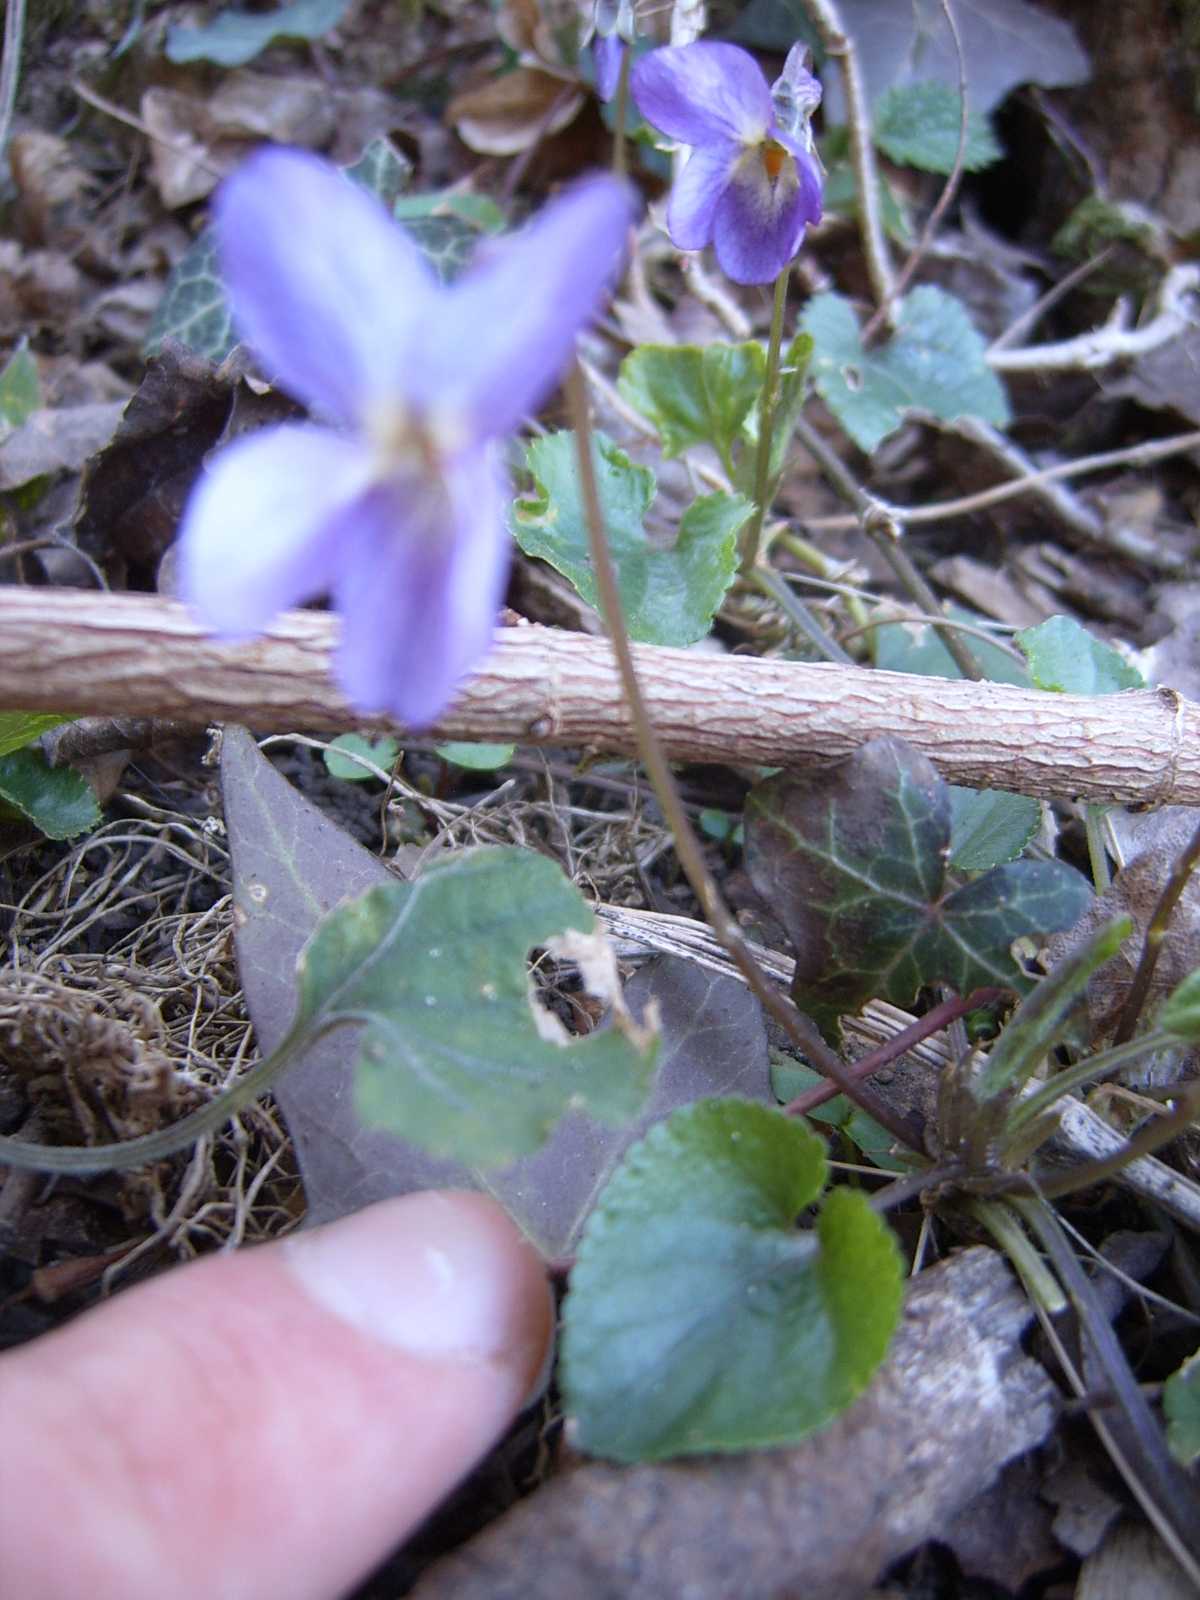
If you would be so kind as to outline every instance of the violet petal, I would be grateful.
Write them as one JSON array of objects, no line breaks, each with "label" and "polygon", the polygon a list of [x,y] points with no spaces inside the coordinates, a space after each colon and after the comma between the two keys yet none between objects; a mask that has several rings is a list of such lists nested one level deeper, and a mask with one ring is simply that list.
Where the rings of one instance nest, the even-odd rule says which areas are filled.
[{"label": "violet petal", "polygon": [[677,248],[684,250],[700,250],[712,242],[715,212],[725,190],[732,179],[738,163],[740,147],[728,141],[722,140],[707,146],[695,148],[684,165],[672,189],[668,203],[667,224],[670,237]]},{"label": "violet petal", "polygon": [[477,441],[511,432],[526,414],[535,410],[559,378],[573,351],[578,331],[599,309],[605,290],[616,276],[634,214],[634,194],[629,186],[605,175],[581,180],[552,203],[521,233],[495,243],[485,260],[455,285],[438,317],[425,326],[421,361],[405,379],[405,391],[436,414],[458,419],[468,438]]},{"label": "violet petal", "polygon": [[799,250],[807,223],[806,196],[797,176],[788,169],[775,183],[768,181],[757,152],[751,152],[739,165],[739,171],[722,196],[714,217],[713,241],[720,269],[734,282],[749,285],[771,283]]},{"label": "violet petal", "polygon": [[283,425],[246,435],[223,450],[203,473],[186,507],[179,537],[180,593],[207,625],[229,638],[260,632],[279,611],[316,597],[329,588],[345,552],[342,516],[371,479],[372,460],[362,444],[315,425]]},{"label": "violet petal", "polygon": [[386,710],[412,729],[427,728],[448,705],[456,686],[489,650],[509,565],[510,542],[503,520],[503,502],[494,465],[487,451],[473,451],[456,463],[446,483],[399,481],[377,487],[358,508],[359,525],[367,537],[363,558],[344,569],[335,588],[335,601],[344,621],[336,671],[344,692],[361,710]]},{"label": "violet petal", "polygon": [[615,33],[606,37],[598,36],[591,43],[597,93],[603,101],[610,101],[616,92],[625,45],[619,36]]},{"label": "violet petal", "polygon": [[313,409],[345,425],[362,416],[364,406],[395,392],[411,360],[414,334],[445,296],[415,247],[370,194],[325,161],[297,149],[267,148],[257,151],[221,186],[214,209],[222,270],[237,328],[271,377]]},{"label": "violet petal", "polygon": [[631,76],[632,95],[643,117],[667,136],[695,147],[719,140],[753,143],[765,136],[772,120],[772,104],[767,84],[754,58],[738,47],[722,43],[700,42],[684,46],[662,48],[648,53],[635,64]]}]

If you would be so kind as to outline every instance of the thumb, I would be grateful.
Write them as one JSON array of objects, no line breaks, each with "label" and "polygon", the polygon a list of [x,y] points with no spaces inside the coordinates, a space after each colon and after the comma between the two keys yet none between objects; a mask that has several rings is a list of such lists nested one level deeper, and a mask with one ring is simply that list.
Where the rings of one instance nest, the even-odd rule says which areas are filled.
[{"label": "thumb", "polygon": [[507,1426],[538,1379],[552,1330],[552,1308],[541,1262],[497,1205],[480,1195],[423,1193],[387,1201],[325,1227],[240,1253],[207,1258],[139,1287],[0,1361],[0,1405],[6,1443],[0,1454],[0,1595],[32,1600],[141,1600],[145,1597],[332,1600],[370,1570],[447,1492]]}]

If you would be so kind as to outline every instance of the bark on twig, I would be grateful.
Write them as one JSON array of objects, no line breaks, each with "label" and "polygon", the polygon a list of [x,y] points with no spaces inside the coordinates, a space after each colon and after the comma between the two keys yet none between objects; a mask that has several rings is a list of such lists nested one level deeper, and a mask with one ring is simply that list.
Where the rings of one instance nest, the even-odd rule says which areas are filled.
[{"label": "bark on twig", "polygon": [[[1200,804],[1200,708],[1168,688],[1097,697],[1048,694],[997,684],[948,681],[825,664],[815,665],[642,646],[635,654],[656,728],[672,758],[729,764],[799,766],[846,756],[871,737],[890,733],[928,754],[948,780],[977,788],[1003,788],[1040,796],[1147,804]],[[337,626],[332,616],[308,612],[287,613],[258,641],[233,646],[211,639],[181,605],[152,597],[13,587],[0,588],[0,709],[54,710],[66,713],[168,718],[181,723],[237,722],[257,730],[335,731],[392,726],[385,717],[365,717],[347,705],[328,675]],[[637,742],[607,641],[529,625],[499,630],[495,650],[430,733],[440,738],[586,746],[632,754]]]},{"label": "bark on twig", "polygon": [[867,1590],[884,1567],[943,1529],[947,1520],[990,1485],[1005,1463],[1042,1443],[1056,1419],[1057,1393],[1043,1369],[1021,1353],[1020,1336],[1032,1313],[999,1254],[975,1247],[924,1273],[910,1286],[903,1319],[890,1355],[866,1394],[828,1429],[792,1449],[624,1468],[591,1461],[552,1480],[465,1547],[430,1570],[417,1586],[415,1600],[532,1600],[569,1593],[586,1600],[647,1600],[686,1595],[695,1600],[803,1595],[806,1600],[851,1600]]}]

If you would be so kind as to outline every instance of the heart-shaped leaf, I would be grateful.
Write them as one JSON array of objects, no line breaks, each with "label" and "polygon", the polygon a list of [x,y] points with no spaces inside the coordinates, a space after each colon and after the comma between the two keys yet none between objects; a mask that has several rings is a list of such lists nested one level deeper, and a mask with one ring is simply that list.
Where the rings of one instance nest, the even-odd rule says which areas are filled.
[{"label": "heart-shaped leaf", "polygon": [[[876,107],[872,130],[876,144],[895,162],[942,174],[952,173],[958,149],[961,119],[961,96],[946,84],[927,81],[890,89]],[[962,163],[964,171],[975,172],[1001,159],[1004,153],[995,136],[989,118],[969,108]]]},{"label": "heart-shaped leaf", "polygon": [[[697,499],[683,515],[673,548],[658,548],[649,541],[644,524],[656,491],[654,473],[633,463],[611,440],[598,431],[594,437],[594,457],[601,505],[630,636],[639,642],[683,646],[704,637],[738,569],[737,535],[754,508],[744,496],[715,493]],[[535,494],[514,503],[509,525],[525,553],[547,561],[566,577],[589,604],[598,606],[598,594],[588,549],[587,527],[578,475],[574,433],[560,432],[531,442],[525,459],[535,482]]]},{"label": "heart-shaped leaf", "polygon": [[623,1461],[793,1443],[832,1418],[859,1394],[882,1359],[900,1314],[901,1258],[889,1230],[860,1193],[842,1189],[829,1196],[813,1232],[796,1231],[797,1218],[825,1188],[826,1168],[823,1141],[779,1112],[737,1099],[705,1100],[676,1112],[632,1148],[604,1192],[584,1231],[566,1300],[562,1365],[567,1414],[582,1449]]},{"label": "heart-shaped leaf", "polygon": [[98,823],[101,815],[94,791],[84,777],[70,766],[52,768],[40,750],[24,747],[0,757],[0,808],[31,823],[50,839],[70,839],[87,831]]},{"label": "heart-shaped leaf", "polygon": [[987,364],[985,344],[960,301],[933,285],[924,285],[914,290],[897,304],[894,335],[887,342],[864,349],[857,317],[849,301],[831,292],[812,297],[801,316],[801,325],[814,341],[812,372],[816,388],[853,440],[867,453],[901,426],[908,409],[920,409],[949,421],[970,415],[1003,427],[1011,418],[1002,384]]},{"label": "heart-shaped leaf", "polygon": [[765,373],[765,352],[759,343],[752,341],[740,344],[715,343],[704,346],[640,345],[623,360],[618,383],[622,397],[656,427],[666,457],[676,456],[695,445],[710,444],[716,450],[731,477],[734,469],[733,448],[760,393]]},{"label": "heart-shaped leaf", "polygon": [[1111,646],[1093,636],[1074,619],[1063,615],[1055,615],[1034,627],[1019,631],[1014,638],[1028,660],[1031,674],[1037,687],[1052,692],[1103,695],[1146,686],[1142,674]]},{"label": "heart-shaped leaf", "polygon": [[855,1011],[869,998],[880,997],[906,1007],[924,984],[945,981],[963,995],[982,985],[999,985],[1024,993],[1030,984],[1009,950],[1017,936],[1072,927],[1091,900],[1091,891],[1082,875],[1063,863],[1022,861],[996,867],[958,888],[946,875],[952,813],[948,788],[926,757],[897,739],[875,739],[831,769],[803,777],[781,773],[761,784],[749,795],[745,815],[747,868],[757,889],[784,924],[797,954],[793,996],[830,1033],[838,1016]]}]

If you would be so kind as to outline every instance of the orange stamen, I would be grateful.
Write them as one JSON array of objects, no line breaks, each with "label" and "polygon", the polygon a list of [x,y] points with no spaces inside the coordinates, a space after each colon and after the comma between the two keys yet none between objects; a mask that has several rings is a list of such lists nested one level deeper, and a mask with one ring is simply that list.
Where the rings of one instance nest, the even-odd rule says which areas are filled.
[{"label": "orange stamen", "polygon": [[770,181],[774,183],[778,178],[783,169],[788,153],[785,147],[772,140],[766,142],[762,145],[761,154],[762,163]]}]

